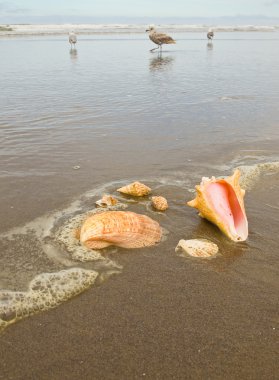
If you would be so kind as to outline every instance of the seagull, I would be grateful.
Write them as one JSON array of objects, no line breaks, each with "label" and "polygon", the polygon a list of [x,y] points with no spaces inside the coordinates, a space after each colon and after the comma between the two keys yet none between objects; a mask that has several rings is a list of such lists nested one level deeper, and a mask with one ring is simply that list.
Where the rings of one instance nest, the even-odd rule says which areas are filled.
[{"label": "seagull", "polygon": [[155,28],[154,26],[150,26],[149,29],[146,30],[146,32],[149,32],[149,37],[151,41],[158,45],[158,47],[156,48],[151,49],[150,52],[151,52],[159,48],[162,50],[162,45],[165,44],[174,44],[176,43],[175,40],[171,39],[173,38],[167,35],[168,34],[160,33],[156,32]]},{"label": "seagull", "polygon": [[212,29],[209,29],[207,35],[208,40],[212,40],[214,36],[214,33]]},{"label": "seagull", "polygon": [[72,30],[69,34],[69,43],[71,44],[71,48],[72,50],[72,45],[74,45],[74,48],[77,41],[77,37],[76,35]]}]

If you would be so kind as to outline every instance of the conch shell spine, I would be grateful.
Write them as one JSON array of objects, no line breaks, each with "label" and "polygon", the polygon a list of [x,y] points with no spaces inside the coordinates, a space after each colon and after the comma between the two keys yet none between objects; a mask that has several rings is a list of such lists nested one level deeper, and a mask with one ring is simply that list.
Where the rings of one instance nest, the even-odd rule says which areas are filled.
[{"label": "conch shell spine", "polygon": [[239,184],[240,172],[237,168],[232,176],[219,179],[213,178],[203,178],[201,184],[196,186],[196,190],[197,194],[195,199],[186,203],[190,206],[198,209],[201,216],[207,219],[216,225],[227,236],[232,240],[237,242],[246,240],[248,236],[248,224],[244,204],[244,199],[245,191],[241,189]]}]

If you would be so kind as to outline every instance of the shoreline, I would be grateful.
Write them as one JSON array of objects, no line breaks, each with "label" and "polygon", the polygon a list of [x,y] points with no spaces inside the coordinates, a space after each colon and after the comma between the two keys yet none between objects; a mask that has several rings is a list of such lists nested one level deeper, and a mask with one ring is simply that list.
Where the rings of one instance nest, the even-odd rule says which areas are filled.
[{"label": "shoreline", "polygon": [[[56,35],[64,35],[73,30],[79,34],[128,34],[132,33],[145,34],[146,24],[139,25],[117,24],[38,24],[0,24],[0,36],[19,36]],[[264,25],[260,26],[254,25],[230,25],[226,26],[220,25],[213,26],[209,25],[193,25],[171,24],[157,25],[157,30],[163,30],[167,32],[206,32],[209,28],[213,28],[215,32],[279,32],[279,25],[266,26]]]}]

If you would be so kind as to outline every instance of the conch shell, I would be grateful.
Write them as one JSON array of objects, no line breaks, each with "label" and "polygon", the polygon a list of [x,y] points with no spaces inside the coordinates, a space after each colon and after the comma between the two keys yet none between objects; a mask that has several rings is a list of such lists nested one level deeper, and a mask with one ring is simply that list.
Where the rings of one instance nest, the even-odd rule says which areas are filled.
[{"label": "conch shell", "polygon": [[105,211],[105,212],[93,215],[87,218],[81,227],[80,236],[80,242],[88,248],[93,249],[101,249],[111,245],[115,245],[124,248],[140,248],[154,245],[161,240],[162,230],[159,224],[150,218],[148,216],[127,211]]},{"label": "conch shell", "polygon": [[217,225],[220,230],[228,237],[232,240],[237,242],[246,240],[248,236],[248,223],[245,211],[244,200],[245,190],[241,189],[239,184],[240,172],[237,168],[232,176],[224,178],[217,179],[214,177],[210,178],[203,178],[201,184],[196,186],[196,190],[197,194],[195,199],[187,203],[190,206],[198,209],[200,216],[205,218]]},{"label": "conch shell", "polygon": [[113,196],[105,194],[106,195],[103,195],[102,199],[99,200],[95,202],[97,206],[102,207],[114,206],[115,205],[118,203],[117,198],[116,200]]},{"label": "conch shell", "polygon": [[168,204],[166,199],[164,197],[160,196],[153,196],[151,199],[152,205],[156,210],[160,211],[164,211],[168,208]]},{"label": "conch shell", "polygon": [[121,188],[117,189],[117,191],[122,193],[134,196],[138,196],[139,197],[147,195],[151,192],[151,188],[139,182],[134,182],[130,184]]}]

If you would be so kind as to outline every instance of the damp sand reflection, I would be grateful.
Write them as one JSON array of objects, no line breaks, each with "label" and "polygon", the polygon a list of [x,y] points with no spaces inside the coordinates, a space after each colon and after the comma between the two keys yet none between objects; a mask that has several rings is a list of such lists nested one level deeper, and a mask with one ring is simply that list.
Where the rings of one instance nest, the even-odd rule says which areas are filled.
[{"label": "damp sand reflection", "polygon": [[76,62],[78,59],[78,52],[76,48],[71,48],[69,51],[70,58],[72,62]]},{"label": "damp sand reflection", "polygon": [[163,56],[162,53],[158,53],[158,55],[154,58],[151,59],[149,65],[150,71],[160,71],[167,70],[171,68],[174,61],[174,57],[172,56]]},{"label": "damp sand reflection", "polygon": [[212,51],[213,49],[213,43],[212,42],[208,42],[207,45],[207,49],[208,51]]}]

